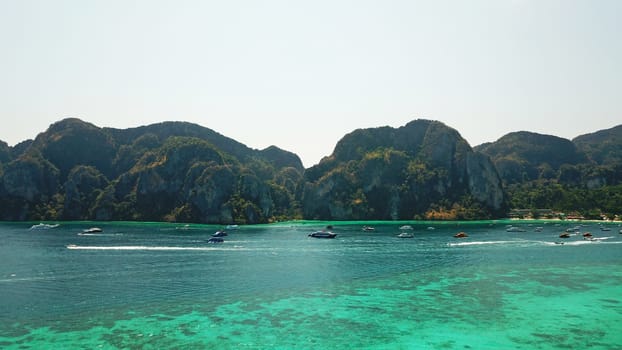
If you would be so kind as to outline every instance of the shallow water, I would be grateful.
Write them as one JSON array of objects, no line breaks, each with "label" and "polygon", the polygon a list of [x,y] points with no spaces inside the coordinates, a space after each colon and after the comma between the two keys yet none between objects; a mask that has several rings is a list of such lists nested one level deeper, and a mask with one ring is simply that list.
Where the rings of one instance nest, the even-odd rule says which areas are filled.
[{"label": "shallow water", "polygon": [[[212,349],[621,349],[622,341],[619,325],[622,320],[622,236],[617,225],[611,225],[612,231],[601,231],[596,224],[586,224],[580,230],[592,232],[597,240],[585,241],[579,233],[565,240],[557,238],[568,224],[538,223],[543,232],[534,232],[535,225],[521,224],[526,232],[506,232],[505,222],[412,224],[415,238],[396,238],[402,223],[333,223],[336,239],[317,239],[306,236],[313,230],[322,228],[328,223],[294,222],[275,225],[245,226],[230,232],[221,245],[206,243],[218,226],[141,223],[62,223],[59,227],[46,230],[29,230],[29,223],[0,223],[0,349],[80,348],[89,349],[158,349],[167,348]],[[82,230],[94,225],[104,228],[102,233],[82,234]],[[458,230],[470,234],[466,239],[452,238]],[[375,232],[362,232],[363,224],[375,225]]]}]

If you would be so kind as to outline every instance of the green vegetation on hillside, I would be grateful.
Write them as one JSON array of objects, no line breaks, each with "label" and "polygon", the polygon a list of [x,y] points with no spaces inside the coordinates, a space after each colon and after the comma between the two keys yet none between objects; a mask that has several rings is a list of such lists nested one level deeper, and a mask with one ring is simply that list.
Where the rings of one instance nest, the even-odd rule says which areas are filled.
[{"label": "green vegetation on hillside", "polygon": [[417,120],[397,129],[386,127],[371,129],[357,130],[347,135],[339,141],[333,154],[305,172],[305,182],[302,203],[304,217],[309,219],[332,220],[387,220],[410,219],[478,219],[496,217],[504,214],[505,204],[501,183],[491,163],[483,157],[477,157],[468,145],[456,131],[438,122]]},{"label": "green vegetation on hillside", "polygon": [[297,155],[272,146],[262,150],[255,150],[207,128],[184,122],[169,122],[128,129],[101,128],[71,117],[56,123],[36,138],[11,147],[0,141],[0,220],[130,220],[220,223],[262,223],[294,219],[344,220],[468,220],[506,217],[510,209],[519,208],[535,212],[539,209],[577,213],[586,218],[614,217],[622,212],[622,126],[580,136],[573,140],[522,131],[508,134],[494,142],[471,148],[458,132],[437,121],[415,120],[399,128],[384,127],[356,130],[344,136],[337,144],[333,153],[311,168],[305,170]]},{"label": "green vegetation on hillside", "polygon": [[187,123],[166,123],[126,130],[102,129],[77,119],[67,119],[54,124],[31,143],[15,158],[8,151],[0,164],[0,190],[1,220],[127,220],[226,223],[257,223],[300,217],[300,208],[295,199],[295,190],[302,177],[303,165],[295,154],[272,147],[263,151],[254,150],[203,127]]},{"label": "green vegetation on hillside", "polygon": [[475,148],[490,156],[498,170],[509,198],[511,207],[535,210],[545,208],[560,212],[576,212],[585,218],[600,219],[602,215],[611,218],[622,213],[622,127],[615,128],[581,136],[571,141],[552,136],[523,132],[509,134],[496,141]]}]

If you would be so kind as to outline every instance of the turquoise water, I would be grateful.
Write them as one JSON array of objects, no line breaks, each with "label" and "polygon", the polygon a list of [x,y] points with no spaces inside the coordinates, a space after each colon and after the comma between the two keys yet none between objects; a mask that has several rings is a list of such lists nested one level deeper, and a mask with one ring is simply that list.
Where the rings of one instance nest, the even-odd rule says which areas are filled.
[{"label": "turquoise water", "polygon": [[[611,231],[601,231],[597,224],[586,224],[579,229],[592,232],[597,240],[585,241],[579,233],[565,240],[557,238],[569,225],[548,223],[520,224],[526,232],[506,232],[505,222],[413,224],[415,238],[397,239],[400,223],[373,223],[375,232],[362,232],[362,222],[334,223],[335,239],[313,239],[306,235],[328,223],[293,222],[274,225],[244,226],[230,232],[224,243],[215,245],[205,242],[219,227],[213,226],[146,223],[66,223],[49,230],[29,230],[30,223],[0,223],[0,349],[155,349],[174,348],[197,349],[621,349],[622,298],[622,237],[619,226],[611,224]],[[104,232],[86,235],[80,231],[97,224]],[[458,230],[470,234],[466,239],[452,238]],[[542,232],[533,232],[536,225],[544,227]]]}]

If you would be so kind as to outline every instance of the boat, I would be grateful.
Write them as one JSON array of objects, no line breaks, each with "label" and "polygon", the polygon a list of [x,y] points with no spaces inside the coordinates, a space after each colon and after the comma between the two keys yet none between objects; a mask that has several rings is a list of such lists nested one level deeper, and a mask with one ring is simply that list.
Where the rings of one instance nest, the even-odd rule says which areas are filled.
[{"label": "boat", "polygon": [[467,238],[468,236],[469,235],[464,232],[459,232],[454,235],[455,238]]},{"label": "boat", "polygon": [[601,231],[610,231],[611,229],[609,227],[601,226],[600,227]]},{"label": "boat", "polygon": [[587,232],[582,235],[584,238],[585,239],[589,239],[593,238],[593,235],[589,232]]},{"label": "boat", "polygon": [[224,241],[224,239],[219,237],[213,237],[207,240],[208,243],[223,243]]},{"label": "boat", "polygon": [[93,228],[86,229],[81,232],[84,233],[100,233],[104,231],[100,228],[96,227],[91,227]]},{"label": "boat", "polygon": [[213,234],[212,233],[212,237],[223,237],[229,235],[225,232],[227,231],[220,230],[218,231]]},{"label": "boat", "polygon": [[402,225],[404,226],[400,226],[399,229],[402,230],[413,230],[413,227],[410,225]]},{"label": "boat", "polygon": [[413,238],[414,236],[414,234],[409,232],[403,232],[399,234],[396,236],[399,238]]},{"label": "boat", "polygon": [[61,226],[58,224],[50,224],[38,223],[40,224],[32,225],[30,228],[30,230],[44,230],[51,229]]},{"label": "boat", "polygon": [[511,226],[506,229],[507,232],[525,232],[526,230],[520,227],[516,226]]},{"label": "boat", "polygon": [[536,227],[534,231],[537,232],[542,232],[543,228],[544,227]]},{"label": "boat", "polygon": [[226,228],[228,230],[235,230],[239,228],[239,226],[235,224],[230,224],[232,225],[227,225]]},{"label": "boat", "polygon": [[370,232],[375,231],[375,228],[370,226],[363,226],[362,230],[366,232]]},{"label": "boat", "polygon": [[435,227],[429,226],[431,227],[427,227],[427,230],[435,230]]},{"label": "boat", "polygon": [[570,234],[566,232],[563,233],[558,236],[561,238],[569,238],[570,236]]},{"label": "boat", "polygon": [[320,238],[334,238],[338,235],[336,234],[331,232],[325,231],[317,231],[313,232],[308,235],[309,237]]}]

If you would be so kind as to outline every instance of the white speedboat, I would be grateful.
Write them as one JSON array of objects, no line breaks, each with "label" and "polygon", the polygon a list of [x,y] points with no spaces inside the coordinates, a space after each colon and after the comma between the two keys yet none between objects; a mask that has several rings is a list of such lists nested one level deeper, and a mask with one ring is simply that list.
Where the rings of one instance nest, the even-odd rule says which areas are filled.
[{"label": "white speedboat", "polygon": [[83,233],[100,233],[104,231],[101,228],[97,227],[93,227],[88,229],[83,230],[82,234]]},{"label": "white speedboat", "polygon": [[227,231],[220,230],[218,231],[213,234],[212,233],[212,237],[222,237],[227,236],[229,235],[225,232]]},{"label": "white speedboat", "polygon": [[414,234],[410,232],[403,232],[399,234],[396,236],[399,238],[413,238],[414,236]]}]

